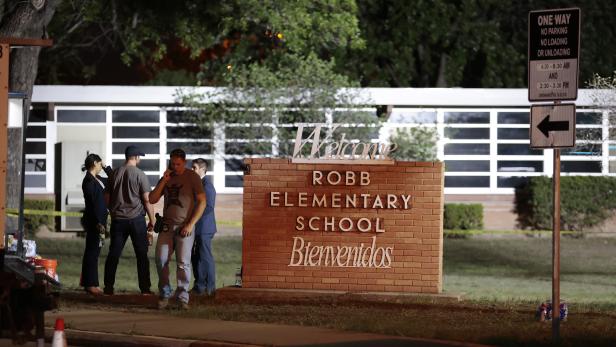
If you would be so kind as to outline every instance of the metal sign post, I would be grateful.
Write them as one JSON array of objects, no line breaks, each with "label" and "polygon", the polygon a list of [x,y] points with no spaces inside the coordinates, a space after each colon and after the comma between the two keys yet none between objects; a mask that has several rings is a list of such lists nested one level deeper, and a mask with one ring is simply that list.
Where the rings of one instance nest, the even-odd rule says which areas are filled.
[{"label": "metal sign post", "polygon": [[553,155],[554,156],[553,163],[553,226],[552,249],[553,264],[552,275],[552,337],[554,342],[558,342],[560,339],[560,149],[555,147]]},{"label": "metal sign post", "polygon": [[529,12],[528,51],[528,101],[554,101],[554,105],[533,105],[531,109],[530,148],[553,148],[553,222],[552,255],[553,260],[552,285],[552,341],[557,344],[560,340],[560,148],[575,147],[575,104],[560,105],[560,100],[577,100],[580,41],[581,12],[579,8],[534,11]]}]

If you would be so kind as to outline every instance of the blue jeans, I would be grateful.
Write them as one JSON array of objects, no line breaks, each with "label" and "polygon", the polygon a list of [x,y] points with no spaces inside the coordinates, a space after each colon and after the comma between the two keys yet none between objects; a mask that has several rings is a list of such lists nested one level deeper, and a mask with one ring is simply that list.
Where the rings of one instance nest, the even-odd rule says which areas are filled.
[{"label": "blue jeans", "polygon": [[189,236],[183,237],[178,234],[182,226],[170,226],[169,230],[158,234],[155,255],[157,270],[159,279],[158,286],[161,298],[169,298],[172,294],[172,289],[169,278],[169,263],[172,255],[175,251],[176,259],[176,267],[177,287],[175,295],[178,300],[188,304],[189,296],[188,292],[191,278],[191,253],[195,237],[194,232]]},{"label": "blue jeans", "polygon": [[122,251],[128,237],[130,236],[137,260],[137,271],[140,291],[145,292],[150,291],[150,284],[149,261],[147,253],[148,251],[147,228],[144,215],[131,219],[112,219],[111,223],[109,252],[105,264],[104,284],[106,289],[114,290],[115,278],[117,268]]},{"label": "blue jeans", "polygon": [[211,296],[216,291],[215,268],[215,264],[211,245],[214,234],[209,234],[203,235],[199,234],[195,236],[195,243],[193,248],[192,259],[193,271],[195,278],[193,289],[199,293],[206,293]]}]

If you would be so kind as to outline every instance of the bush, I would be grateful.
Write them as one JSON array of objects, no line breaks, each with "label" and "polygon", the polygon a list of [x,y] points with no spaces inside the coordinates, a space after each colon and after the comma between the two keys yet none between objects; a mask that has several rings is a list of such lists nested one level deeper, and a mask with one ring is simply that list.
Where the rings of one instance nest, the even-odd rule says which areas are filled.
[{"label": "bush", "polygon": [[[616,208],[616,178],[601,176],[565,176],[560,179],[561,205],[561,229],[580,232],[604,222]],[[552,179],[548,177],[530,177],[526,184],[516,189],[515,198],[515,211],[518,215],[518,223],[520,228],[530,228],[538,230],[552,230],[552,215],[553,211],[552,196]]]},{"label": "bush", "polygon": [[445,204],[444,213],[444,229],[455,230],[462,230],[483,229],[483,206],[480,204],[455,204],[449,203]]},{"label": "bush", "polygon": [[[40,226],[44,225],[48,228],[53,231],[55,227],[54,216],[50,215],[44,215],[24,214],[24,226],[26,231],[36,232]],[[51,212],[55,210],[55,205],[54,201],[50,200],[28,199],[24,199],[24,210],[34,210],[49,211]]]}]

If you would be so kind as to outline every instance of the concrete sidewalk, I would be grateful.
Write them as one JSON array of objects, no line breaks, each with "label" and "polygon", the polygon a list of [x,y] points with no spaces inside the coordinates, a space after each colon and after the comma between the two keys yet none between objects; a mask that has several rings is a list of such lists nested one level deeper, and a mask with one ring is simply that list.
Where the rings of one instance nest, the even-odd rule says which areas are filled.
[{"label": "concrete sidewalk", "polygon": [[63,317],[69,344],[79,346],[175,346],[179,347],[230,346],[382,346],[426,346],[430,347],[445,346],[480,346],[474,344],[422,339],[407,338],[375,334],[350,332],[313,327],[214,320],[178,317],[168,314],[144,313],[88,309],[47,312],[45,319],[48,327],[47,332],[50,337],[53,332],[51,328],[57,317]]}]

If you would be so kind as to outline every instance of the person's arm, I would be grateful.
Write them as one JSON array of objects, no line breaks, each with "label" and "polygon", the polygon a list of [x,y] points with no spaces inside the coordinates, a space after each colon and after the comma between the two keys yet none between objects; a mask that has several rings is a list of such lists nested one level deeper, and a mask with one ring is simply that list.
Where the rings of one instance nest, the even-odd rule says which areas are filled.
[{"label": "person's arm", "polygon": [[159,181],[154,189],[149,194],[149,195],[148,199],[150,204],[156,204],[160,199],[163,194],[164,189],[167,183],[171,177],[171,170],[167,169]]},{"label": "person's arm", "polygon": [[149,203],[149,198],[150,192],[144,192],[142,195],[142,200],[149,220],[147,228],[148,232],[149,232],[153,231],[155,220],[153,205]]}]

